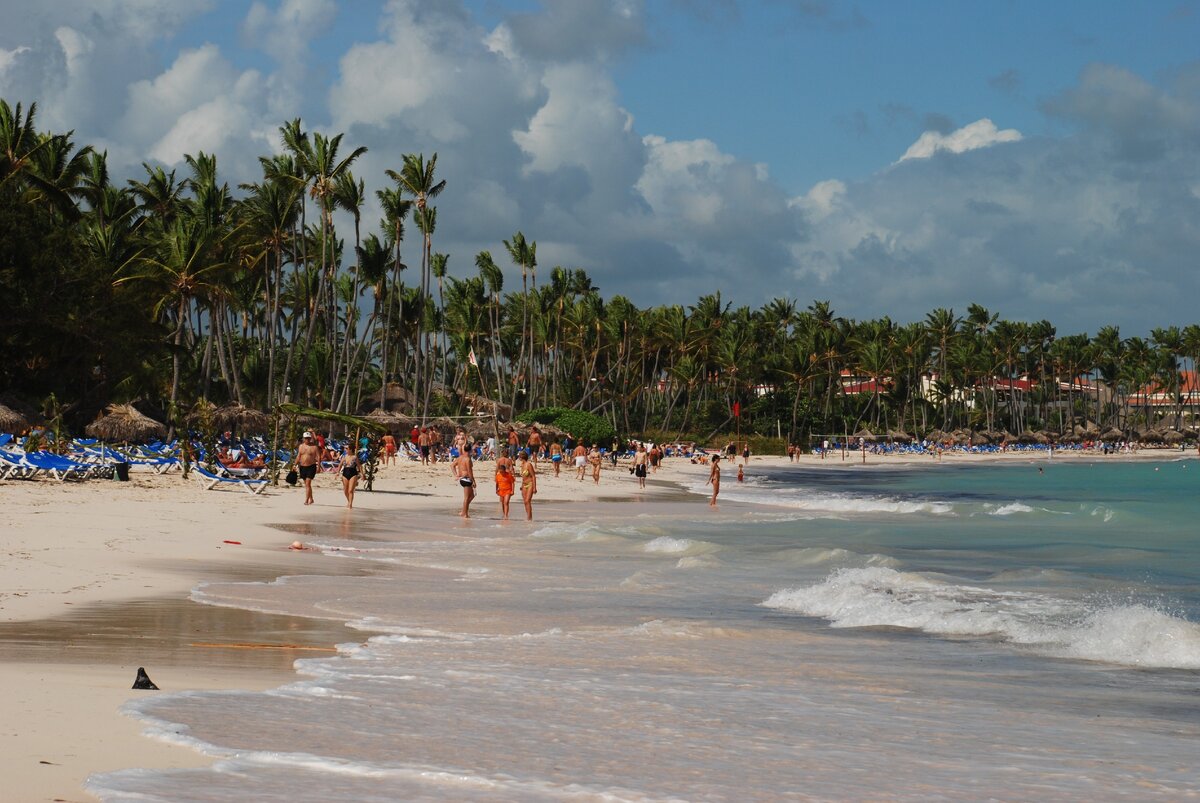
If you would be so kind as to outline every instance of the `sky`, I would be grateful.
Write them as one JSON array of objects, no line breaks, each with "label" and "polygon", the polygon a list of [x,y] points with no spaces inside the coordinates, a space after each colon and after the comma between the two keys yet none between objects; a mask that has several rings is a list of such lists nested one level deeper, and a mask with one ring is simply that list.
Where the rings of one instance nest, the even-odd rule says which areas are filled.
[{"label": "sky", "polygon": [[[230,185],[259,178],[257,157],[279,151],[279,125],[299,116],[308,130],[345,134],[343,148],[369,148],[353,168],[372,197],[406,153],[438,154],[437,175],[445,180],[433,248],[450,255],[449,274],[468,276],[481,249],[508,267],[503,241],[519,231],[538,243],[539,276],[558,266],[586,269],[606,297],[621,293],[640,306],[692,302],[708,292],[741,306],[789,297],[800,307],[825,299],[844,317],[919,321],[930,309],[978,303],[1009,320],[1051,320],[1064,335],[1116,324],[1127,337],[1200,320],[1200,2],[890,0],[424,0],[0,0],[0,95],[11,104],[37,102],[39,128],[75,131],[76,141],[107,150],[114,178],[141,177],[143,161],[181,169],[184,153],[212,152]],[[380,215],[374,199],[362,215],[369,231]],[[508,266],[509,289],[520,272]]]}]

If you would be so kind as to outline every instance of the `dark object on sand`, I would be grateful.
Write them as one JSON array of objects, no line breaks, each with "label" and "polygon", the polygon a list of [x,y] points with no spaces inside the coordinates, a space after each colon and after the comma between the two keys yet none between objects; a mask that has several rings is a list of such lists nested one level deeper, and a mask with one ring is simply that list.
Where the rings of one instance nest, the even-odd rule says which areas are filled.
[{"label": "dark object on sand", "polygon": [[285,477],[285,481],[288,485],[293,486],[297,484],[299,476],[297,470],[293,468],[292,470],[289,470]]},{"label": "dark object on sand", "polygon": [[159,688],[151,681],[143,667],[139,667],[137,671],[137,676],[132,688],[140,690],[159,690]]}]

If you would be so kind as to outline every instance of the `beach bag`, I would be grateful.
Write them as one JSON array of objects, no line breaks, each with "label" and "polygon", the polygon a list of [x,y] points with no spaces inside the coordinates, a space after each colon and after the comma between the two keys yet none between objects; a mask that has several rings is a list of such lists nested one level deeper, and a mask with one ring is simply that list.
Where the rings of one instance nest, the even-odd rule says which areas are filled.
[{"label": "beach bag", "polygon": [[285,477],[285,482],[289,485],[294,487],[297,483],[299,478],[297,470],[293,468],[289,470]]}]

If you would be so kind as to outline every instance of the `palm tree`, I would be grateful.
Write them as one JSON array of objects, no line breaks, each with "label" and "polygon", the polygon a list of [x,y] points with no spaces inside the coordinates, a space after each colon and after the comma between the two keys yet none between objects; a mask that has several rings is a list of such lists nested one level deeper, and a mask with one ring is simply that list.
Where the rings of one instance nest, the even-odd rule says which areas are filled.
[{"label": "palm tree", "polygon": [[37,108],[36,103],[31,103],[27,112],[23,114],[21,103],[17,103],[15,107],[10,107],[6,101],[0,98],[0,188],[10,181],[25,175],[32,160],[40,150],[51,147],[51,140],[38,134],[34,125]]},{"label": "palm tree", "polygon": [[116,284],[144,280],[157,287],[155,315],[173,310],[175,321],[172,355],[172,376],[169,400],[172,427],[177,419],[181,361],[186,331],[190,320],[189,305],[198,298],[221,292],[218,274],[228,266],[217,259],[219,234],[205,221],[192,216],[177,219],[157,243],[135,263],[139,272],[118,277]]},{"label": "palm tree", "polygon": [[[938,308],[928,313],[926,317],[926,327],[933,340],[938,359],[939,371],[939,378],[944,380],[947,374],[947,369],[950,343],[957,334],[961,319],[955,316],[952,309]],[[949,399],[944,393],[942,397],[943,428],[949,428]]]},{"label": "palm tree", "polygon": [[524,373],[527,369],[525,362],[526,348],[528,337],[528,281],[530,273],[536,268],[536,242],[527,241],[523,233],[518,230],[510,241],[505,239],[504,244],[513,263],[521,268],[522,276],[522,323],[520,341],[521,345],[517,363],[511,403],[516,409],[516,399],[519,385],[524,384],[527,388],[529,384]]},{"label": "palm tree", "polygon": [[[403,165],[400,171],[387,170],[386,175],[396,183],[401,191],[413,197],[417,213],[423,215],[430,200],[437,197],[445,188],[447,182],[435,180],[436,167],[438,155],[434,153],[427,163],[422,154],[407,154],[403,156]],[[424,236],[421,266],[421,294],[422,304],[429,291],[429,261],[431,253],[432,226],[428,226],[429,220],[425,218],[426,227],[422,229]],[[422,380],[422,358],[418,350],[413,392],[418,390],[416,384]],[[421,326],[419,322],[417,337],[421,337]]]},{"label": "palm tree", "polygon": [[26,179],[32,190],[30,197],[35,202],[43,202],[50,209],[72,222],[80,219],[80,213],[75,201],[79,186],[88,171],[91,152],[90,145],[76,150],[73,142],[68,135],[38,135],[42,141],[32,155],[26,174]]}]

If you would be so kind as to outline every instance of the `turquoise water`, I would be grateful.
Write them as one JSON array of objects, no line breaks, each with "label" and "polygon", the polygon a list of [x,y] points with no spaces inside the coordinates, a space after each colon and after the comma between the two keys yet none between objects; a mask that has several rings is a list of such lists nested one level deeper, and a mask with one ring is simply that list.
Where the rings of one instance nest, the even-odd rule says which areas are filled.
[{"label": "turquoise water", "polygon": [[395,515],[359,516],[353,541],[334,528],[309,541],[371,569],[370,577],[294,577],[268,584],[227,583],[204,586],[194,596],[203,603],[333,618],[363,630],[364,643],[343,646],[337,658],[299,661],[297,683],[269,693],[219,692],[160,695],[130,707],[158,737],[204,750],[217,760],[210,770],[112,772],[92,779],[90,788],[105,800],[487,800],[1070,799],[1175,798],[1200,794],[1195,758],[1200,744],[1200,607],[1195,517],[1200,465],[1194,462],[1055,462],[908,468],[751,468],[747,483],[726,483],[719,512],[708,510],[699,481],[692,501],[652,506],[625,504],[584,516],[568,506],[545,512],[559,521],[505,526],[484,520],[430,537],[398,528]]}]

